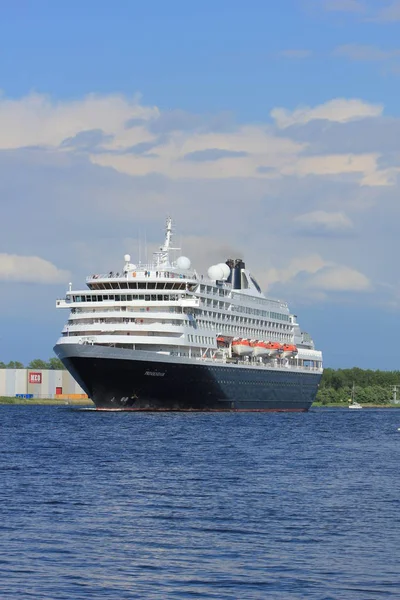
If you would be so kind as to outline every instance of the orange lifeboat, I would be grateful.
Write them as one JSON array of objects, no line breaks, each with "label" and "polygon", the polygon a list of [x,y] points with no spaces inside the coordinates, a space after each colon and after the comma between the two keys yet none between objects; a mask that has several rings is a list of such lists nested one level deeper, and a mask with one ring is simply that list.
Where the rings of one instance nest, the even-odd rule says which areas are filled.
[{"label": "orange lifeboat", "polygon": [[253,355],[257,357],[262,356],[268,356],[269,354],[269,350],[267,346],[267,343],[263,341],[257,341],[252,344],[253,350]]},{"label": "orange lifeboat", "polygon": [[227,339],[223,336],[217,336],[217,345],[219,348],[226,347],[229,345],[229,340]]},{"label": "orange lifeboat", "polygon": [[296,346],[292,344],[284,344],[282,348],[282,358],[293,357],[297,356],[298,351]]},{"label": "orange lifeboat", "polygon": [[280,355],[283,349],[283,345],[278,342],[269,342],[265,344],[268,351],[268,356],[273,357]]},{"label": "orange lifeboat", "polygon": [[249,340],[245,339],[238,339],[232,341],[232,352],[237,355],[240,356],[244,356],[252,354],[253,350],[253,349]]}]

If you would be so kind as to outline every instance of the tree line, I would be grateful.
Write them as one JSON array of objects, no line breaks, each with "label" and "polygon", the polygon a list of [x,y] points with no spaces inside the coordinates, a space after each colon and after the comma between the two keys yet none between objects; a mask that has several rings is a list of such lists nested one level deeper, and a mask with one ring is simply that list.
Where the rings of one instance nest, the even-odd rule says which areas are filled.
[{"label": "tree line", "polygon": [[25,366],[22,362],[16,361],[12,361],[5,363],[0,361],[0,369],[7,369],[5,368],[14,369],[22,369],[26,368],[31,369],[36,369],[40,370],[45,369],[56,370],[65,369],[64,365],[59,358],[55,357],[51,357],[47,361],[40,359],[36,359],[32,360],[29,364]]},{"label": "tree line", "polygon": [[355,367],[351,369],[336,369],[326,368],[323,374],[316,400],[324,404],[349,402],[352,392],[353,384],[354,386],[354,397],[360,404],[387,404],[394,400],[394,386],[399,386],[397,396],[400,400],[400,371],[395,371],[365,370]]}]

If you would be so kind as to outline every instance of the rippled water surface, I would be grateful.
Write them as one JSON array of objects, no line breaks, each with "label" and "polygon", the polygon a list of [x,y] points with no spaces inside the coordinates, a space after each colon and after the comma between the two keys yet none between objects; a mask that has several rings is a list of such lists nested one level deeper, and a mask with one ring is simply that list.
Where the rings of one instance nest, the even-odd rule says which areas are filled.
[{"label": "rippled water surface", "polygon": [[364,410],[360,411],[315,409],[305,414],[227,414],[156,414],[110,413],[56,407],[2,406],[0,410],[0,598],[5,599],[170,599],[199,598],[235,599],[349,599],[400,598],[400,480],[400,410]]}]

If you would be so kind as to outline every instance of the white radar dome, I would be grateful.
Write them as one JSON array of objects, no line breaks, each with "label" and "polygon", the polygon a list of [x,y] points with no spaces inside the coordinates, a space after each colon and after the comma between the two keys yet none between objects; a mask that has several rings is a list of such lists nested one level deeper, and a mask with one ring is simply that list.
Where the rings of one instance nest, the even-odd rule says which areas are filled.
[{"label": "white radar dome", "polygon": [[225,263],[219,263],[217,266],[221,268],[223,273],[223,279],[227,279],[229,277],[231,270],[229,266]]},{"label": "white radar dome", "polygon": [[190,259],[184,256],[179,256],[176,262],[177,267],[182,270],[186,270],[190,269],[191,265],[191,263]]},{"label": "white radar dome", "polygon": [[126,262],[130,262],[131,258],[129,254],[125,254],[124,257],[124,261]]},{"label": "white radar dome", "polygon": [[223,271],[220,265],[212,265],[208,270],[208,275],[211,280],[219,280],[223,279],[224,275]]}]

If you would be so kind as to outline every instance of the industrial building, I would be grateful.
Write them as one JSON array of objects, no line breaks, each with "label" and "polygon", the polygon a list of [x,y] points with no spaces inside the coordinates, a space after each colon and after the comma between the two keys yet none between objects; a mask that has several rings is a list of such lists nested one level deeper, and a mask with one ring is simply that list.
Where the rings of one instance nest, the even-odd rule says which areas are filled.
[{"label": "industrial building", "polygon": [[0,370],[0,396],[10,397],[45,398],[85,398],[87,397],[84,391],[67,370],[34,369],[25,368],[19,369],[12,369],[6,368]]}]

